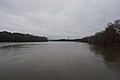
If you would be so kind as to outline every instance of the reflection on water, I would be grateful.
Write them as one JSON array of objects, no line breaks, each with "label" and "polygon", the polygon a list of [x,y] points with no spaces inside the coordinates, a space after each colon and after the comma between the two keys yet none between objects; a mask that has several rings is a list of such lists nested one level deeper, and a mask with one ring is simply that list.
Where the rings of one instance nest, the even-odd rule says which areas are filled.
[{"label": "reflection on water", "polygon": [[29,48],[30,46],[41,45],[47,45],[45,44],[11,44],[13,45],[8,45],[0,46],[0,50],[2,48],[3,49],[16,48]]},{"label": "reflection on water", "polygon": [[84,43],[64,42],[48,42],[44,43],[43,42],[39,43],[0,43],[0,80],[120,80],[120,54],[119,56],[120,51],[118,47],[114,48],[110,47],[111,48],[106,47],[102,47],[89,45]]},{"label": "reflection on water", "polygon": [[109,69],[114,71],[117,72],[117,73],[120,77],[120,47],[104,47],[100,46],[90,45],[90,50],[96,54],[98,56],[102,57],[104,60],[105,65],[106,64]]}]

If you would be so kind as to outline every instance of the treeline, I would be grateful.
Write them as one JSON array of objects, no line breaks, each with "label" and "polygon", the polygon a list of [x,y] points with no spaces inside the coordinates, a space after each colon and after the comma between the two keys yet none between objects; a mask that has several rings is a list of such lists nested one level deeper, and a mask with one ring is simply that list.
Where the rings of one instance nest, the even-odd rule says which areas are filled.
[{"label": "treeline", "polygon": [[112,23],[113,22],[108,23],[106,28],[104,28],[106,29],[100,32],[98,32],[94,35],[82,38],[82,39],[79,40],[82,42],[87,42],[93,44],[107,46],[120,46],[120,19],[118,20],[117,20]]},{"label": "treeline", "polygon": [[17,33],[13,33],[5,31],[1,32],[0,33],[0,42],[44,42],[48,41],[47,37],[34,36],[34,35],[27,34]]},{"label": "treeline", "polygon": [[54,40],[48,40],[51,41],[56,41],[67,42],[73,42],[81,40],[79,39],[58,39]]}]

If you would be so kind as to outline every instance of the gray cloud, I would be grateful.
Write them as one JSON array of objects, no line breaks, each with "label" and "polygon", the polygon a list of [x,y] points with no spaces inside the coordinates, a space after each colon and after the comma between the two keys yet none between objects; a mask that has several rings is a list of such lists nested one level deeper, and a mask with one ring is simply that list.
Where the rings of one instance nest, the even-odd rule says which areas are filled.
[{"label": "gray cloud", "polygon": [[47,36],[50,38],[65,38],[68,36],[70,36],[72,38],[79,38],[88,35],[92,34],[103,29],[105,29],[104,28],[108,22],[115,21],[113,20],[119,19],[120,13],[120,9],[119,11],[120,5],[120,0],[0,0],[0,30],[6,30],[14,32],[20,32],[33,34],[38,35],[42,35]]}]

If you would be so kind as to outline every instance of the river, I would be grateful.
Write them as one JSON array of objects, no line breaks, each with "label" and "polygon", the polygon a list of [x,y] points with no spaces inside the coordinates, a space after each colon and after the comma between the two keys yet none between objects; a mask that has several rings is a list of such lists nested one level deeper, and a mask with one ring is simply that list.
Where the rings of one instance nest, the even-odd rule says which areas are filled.
[{"label": "river", "polygon": [[28,42],[25,42],[21,43],[0,43],[0,80],[120,80],[120,47],[102,47],[88,44],[84,43],[76,42],[31,42],[33,43]]}]

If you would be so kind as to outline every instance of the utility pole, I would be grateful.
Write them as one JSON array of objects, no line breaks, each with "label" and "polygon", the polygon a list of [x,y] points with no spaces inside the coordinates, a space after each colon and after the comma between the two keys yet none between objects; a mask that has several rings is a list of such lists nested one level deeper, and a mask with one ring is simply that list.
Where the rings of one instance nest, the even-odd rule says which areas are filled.
[{"label": "utility pole", "polygon": [[68,35],[68,39],[69,41],[69,37]]}]

